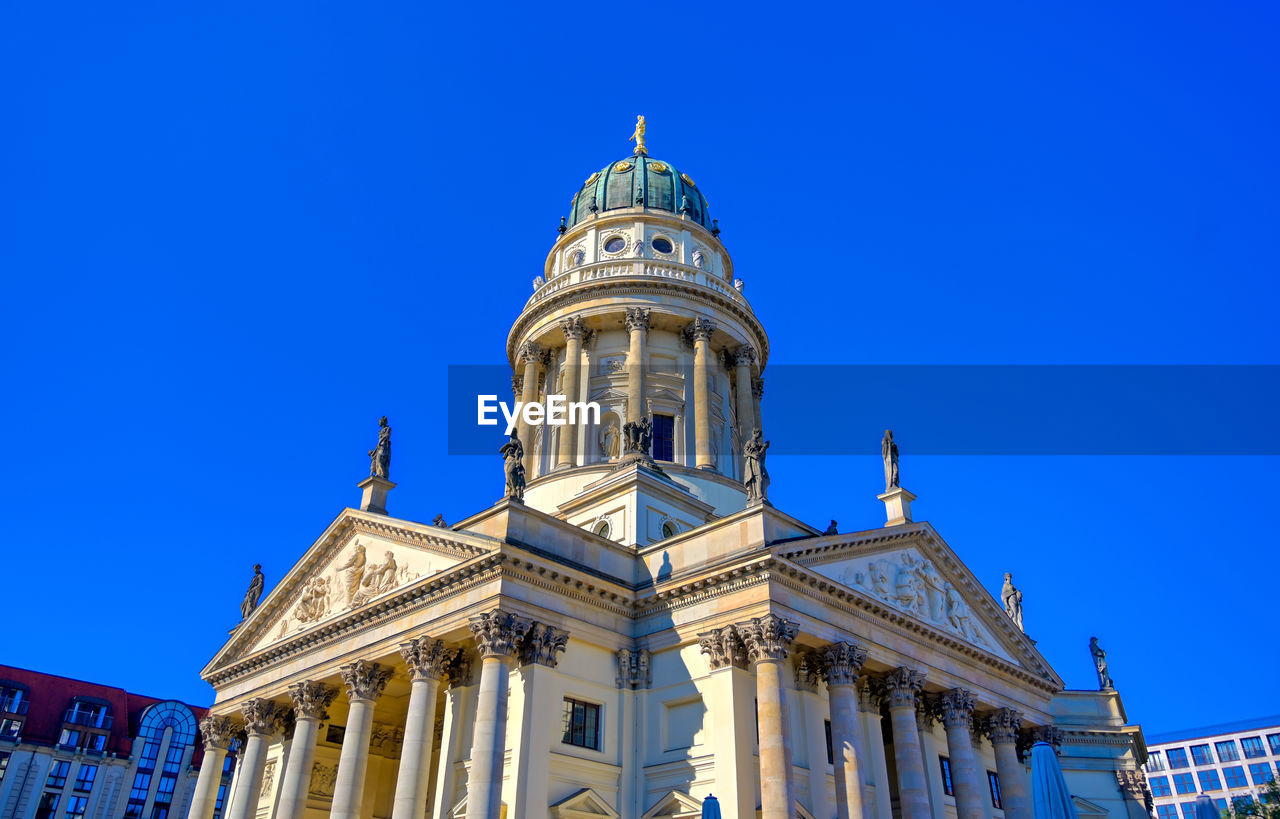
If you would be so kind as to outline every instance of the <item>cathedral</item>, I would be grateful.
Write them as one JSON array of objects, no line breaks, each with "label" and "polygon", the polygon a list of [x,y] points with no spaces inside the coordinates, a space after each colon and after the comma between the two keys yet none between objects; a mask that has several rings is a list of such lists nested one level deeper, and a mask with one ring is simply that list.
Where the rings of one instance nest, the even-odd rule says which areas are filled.
[{"label": "cathedral", "polygon": [[[723,817],[778,819],[1032,819],[1029,744],[1044,740],[1056,749],[1079,816],[1146,817],[1143,738],[1101,670],[1099,690],[1070,690],[1021,629],[1020,595],[1006,585],[1008,607],[993,598],[932,525],[912,520],[911,495],[897,480],[897,444],[885,433],[885,524],[849,534],[794,518],[769,502],[763,376],[770,356],[769,338],[746,297],[702,190],[688,172],[649,156],[641,117],[631,151],[580,182],[546,261],[506,340],[514,400],[537,404],[553,394],[600,407],[583,422],[558,427],[521,421],[505,447],[506,497],[451,525],[395,517],[391,509],[391,426],[384,418],[359,506],[338,513],[264,599],[245,599],[244,619],[201,673],[217,695],[200,727],[205,747],[189,819],[487,819]],[[477,487],[477,498],[495,497],[503,466],[495,454],[493,487]],[[229,751],[237,757],[231,787],[219,790]]]}]

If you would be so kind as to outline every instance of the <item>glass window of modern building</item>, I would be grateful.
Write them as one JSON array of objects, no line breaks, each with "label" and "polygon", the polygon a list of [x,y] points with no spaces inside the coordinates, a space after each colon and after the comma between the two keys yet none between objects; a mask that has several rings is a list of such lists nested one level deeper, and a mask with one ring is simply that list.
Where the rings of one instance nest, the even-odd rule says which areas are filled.
[{"label": "glass window of modern building", "polygon": [[1189,767],[1189,762],[1185,748],[1171,748],[1167,750],[1168,765],[1170,769],[1177,769]]},{"label": "glass window of modern building", "polygon": [[1240,739],[1245,758],[1257,758],[1265,756],[1266,752],[1261,737],[1248,737]]},{"label": "glass window of modern building", "polygon": [[1261,785],[1270,781],[1274,778],[1271,766],[1269,762],[1263,762],[1259,763],[1253,763],[1248,765],[1251,781],[1256,785]]},{"label": "glass window of modern building", "polygon": [[1157,806],[1157,815],[1158,819],[1178,819],[1178,814],[1176,805],[1170,804],[1166,804]]},{"label": "glass window of modern building", "polygon": [[1215,742],[1215,747],[1219,760],[1223,763],[1240,759],[1238,748],[1234,740]]},{"label": "glass window of modern building", "polygon": [[1194,775],[1190,773],[1180,773],[1174,775],[1173,780],[1175,789],[1178,794],[1193,794],[1197,792]]},{"label": "glass window of modern building", "polygon": [[1191,746],[1191,753],[1195,766],[1204,766],[1214,764],[1214,759],[1212,753],[1208,744],[1197,745]]},{"label": "glass window of modern building", "polygon": [[74,787],[78,791],[87,792],[91,791],[98,771],[98,766],[90,764],[82,764],[78,769]]},{"label": "glass window of modern building", "polygon": [[1146,768],[1147,772],[1157,772],[1165,770],[1163,752],[1157,750],[1149,752]]},{"label": "glass window of modern building", "polygon": [[73,796],[68,799],[65,815],[72,818],[84,816],[87,808],[88,798],[83,796]]},{"label": "glass window of modern building", "polygon": [[1179,805],[1183,819],[1196,819],[1195,812],[1195,802],[1184,802]]},{"label": "glass window of modern building", "polygon": [[1164,776],[1159,777],[1153,777],[1149,778],[1149,785],[1154,796],[1159,797],[1171,796],[1172,792],[1168,777]]},{"label": "glass window of modern building", "polygon": [[46,788],[55,789],[59,789],[64,788],[70,767],[70,762],[61,760],[53,762],[50,768],[46,782]]},{"label": "glass window of modern building", "polygon": [[1242,766],[1230,766],[1224,768],[1222,772],[1225,781],[1228,788],[1247,787],[1248,783]]},{"label": "glass window of modern building", "polygon": [[1198,772],[1198,777],[1200,784],[1201,791],[1221,790],[1221,783],[1217,770],[1207,770]]}]

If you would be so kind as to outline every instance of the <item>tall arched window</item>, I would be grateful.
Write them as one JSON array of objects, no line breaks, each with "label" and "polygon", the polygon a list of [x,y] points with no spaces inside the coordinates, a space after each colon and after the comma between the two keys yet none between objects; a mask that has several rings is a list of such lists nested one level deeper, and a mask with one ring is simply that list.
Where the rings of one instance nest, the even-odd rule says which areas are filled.
[{"label": "tall arched window", "polygon": [[[142,715],[137,740],[143,743],[137,770],[126,809],[126,819],[143,819],[144,815],[152,819],[168,819],[174,792],[187,748],[194,744],[196,735],[196,719],[188,707],[178,701],[163,701],[149,707]],[[160,778],[149,815],[145,813],[153,778],[157,773],[158,766]],[[164,740],[167,729],[172,729],[166,747]],[[159,760],[162,745],[165,749],[163,762]]]}]

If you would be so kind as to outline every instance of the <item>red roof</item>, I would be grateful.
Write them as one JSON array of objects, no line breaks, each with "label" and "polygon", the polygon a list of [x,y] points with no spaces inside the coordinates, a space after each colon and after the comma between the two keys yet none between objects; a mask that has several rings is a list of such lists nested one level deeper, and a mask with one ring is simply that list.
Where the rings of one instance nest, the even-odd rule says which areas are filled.
[{"label": "red roof", "polygon": [[[22,741],[51,746],[57,743],[63,727],[64,717],[77,697],[100,701],[108,705],[113,720],[106,746],[107,752],[123,756],[131,755],[133,739],[138,733],[141,714],[149,706],[166,700],[129,693],[121,688],[13,667],[0,665],[0,687],[16,686],[25,689],[29,705],[21,733]],[[208,708],[185,704],[199,721],[207,714]],[[203,744],[198,736],[193,764],[198,765],[203,752]]]}]

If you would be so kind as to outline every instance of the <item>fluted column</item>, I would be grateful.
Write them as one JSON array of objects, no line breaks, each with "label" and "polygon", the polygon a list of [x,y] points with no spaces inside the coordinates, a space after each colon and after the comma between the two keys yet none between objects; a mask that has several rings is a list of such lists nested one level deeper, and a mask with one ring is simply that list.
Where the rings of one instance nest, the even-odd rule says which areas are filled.
[{"label": "fluted column", "polygon": [[902,819],[929,819],[931,814],[927,782],[919,736],[916,712],[917,701],[926,674],[903,667],[884,675],[882,682],[889,706]]},{"label": "fluted column", "polygon": [[241,707],[247,739],[238,763],[240,767],[235,790],[227,819],[248,819],[256,814],[264,773],[267,754],[267,742],[276,729],[277,704],[271,700],[254,699],[245,702]]},{"label": "fluted column", "polygon": [[332,819],[360,819],[372,729],[374,704],[383,691],[391,675],[391,669],[369,661],[358,660],[339,669],[349,701],[349,712],[341,749],[330,815]]},{"label": "fluted column", "polygon": [[973,693],[964,689],[953,689],[940,698],[942,720],[946,731],[950,764],[956,799],[957,814],[960,819],[984,819],[987,815],[985,792],[985,778],[980,770],[973,744],[970,728],[976,699]]},{"label": "fluted column", "polygon": [[860,670],[866,659],[866,650],[843,641],[826,646],[821,652],[822,672],[828,687],[831,727],[831,734],[838,819],[862,819],[864,812],[862,786],[864,766],[868,763],[862,750],[864,746],[860,734],[857,684]]},{"label": "fluted column", "polygon": [[506,740],[506,727],[511,666],[519,652],[521,643],[533,623],[527,618],[500,609],[471,617],[469,625],[476,640],[482,663],[471,755],[472,765],[468,779],[466,819],[499,819]]},{"label": "fluted column", "polygon": [[446,647],[442,641],[424,635],[402,645],[401,652],[408,668],[411,679],[411,687],[391,819],[424,819],[434,733],[436,706],[441,683],[457,651]]},{"label": "fluted column", "polygon": [[697,317],[689,326],[687,331],[692,338],[694,350],[694,395],[696,467],[700,469],[715,469],[711,451],[710,415],[709,415],[710,339],[716,328],[714,324],[705,318]]},{"label": "fluted column", "polygon": [[[519,348],[518,359],[523,362],[522,393],[520,399],[523,404],[530,404],[537,400],[538,365],[543,351],[537,345],[527,341]],[[532,455],[534,447],[529,425],[523,421],[523,413],[517,423],[517,433],[524,450],[525,466],[527,474],[532,478]]]},{"label": "fluted column", "polygon": [[229,718],[210,714],[201,720],[199,725],[204,741],[204,755],[187,819],[211,819],[215,808],[224,762],[234,734],[233,726]]},{"label": "fluted column", "polygon": [[[582,341],[586,329],[581,317],[573,316],[562,321],[560,325],[566,340],[565,372],[563,385],[566,401],[571,403],[579,400],[579,377],[581,369]],[[560,429],[557,463],[557,468],[568,468],[575,465],[577,423],[567,423],[570,419],[566,417],[566,424]]]},{"label": "fluted column", "polygon": [[650,324],[650,310],[646,308],[627,308],[625,322],[629,335],[629,350],[627,360],[627,396],[626,421],[638,421],[646,415],[644,395],[644,373],[646,340]]},{"label": "fluted column", "polygon": [[737,631],[747,648],[748,660],[753,664],[756,676],[761,782],[761,819],[795,819],[796,794],[793,778],[788,718],[785,697],[785,661],[798,630],[798,625],[771,614],[736,625]]},{"label": "fluted column", "polygon": [[326,709],[336,696],[336,689],[315,681],[306,681],[289,686],[289,693],[293,703],[295,725],[280,793],[277,814],[280,819],[300,819],[305,815],[306,805],[320,724],[329,717]]},{"label": "fluted column", "polygon": [[735,368],[736,397],[740,443],[744,444],[750,439],[756,425],[754,401],[752,394],[752,380],[751,367],[755,360],[755,351],[748,345],[744,345],[735,352],[733,360]]},{"label": "fluted column", "polygon": [[1032,819],[1031,801],[1025,768],[1018,758],[1016,745],[1021,725],[1021,715],[1010,707],[997,710],[986,718],[986,730],[993,747],[1001,789],[1003,808],[1006,819]]},{"label": "fluted column", "polygon": [[761,378],[754,378],[751,382],[751,388],[755,416],[755,426],[763,431],[763,421],[761,404],[764,391],[764,380]]}]

